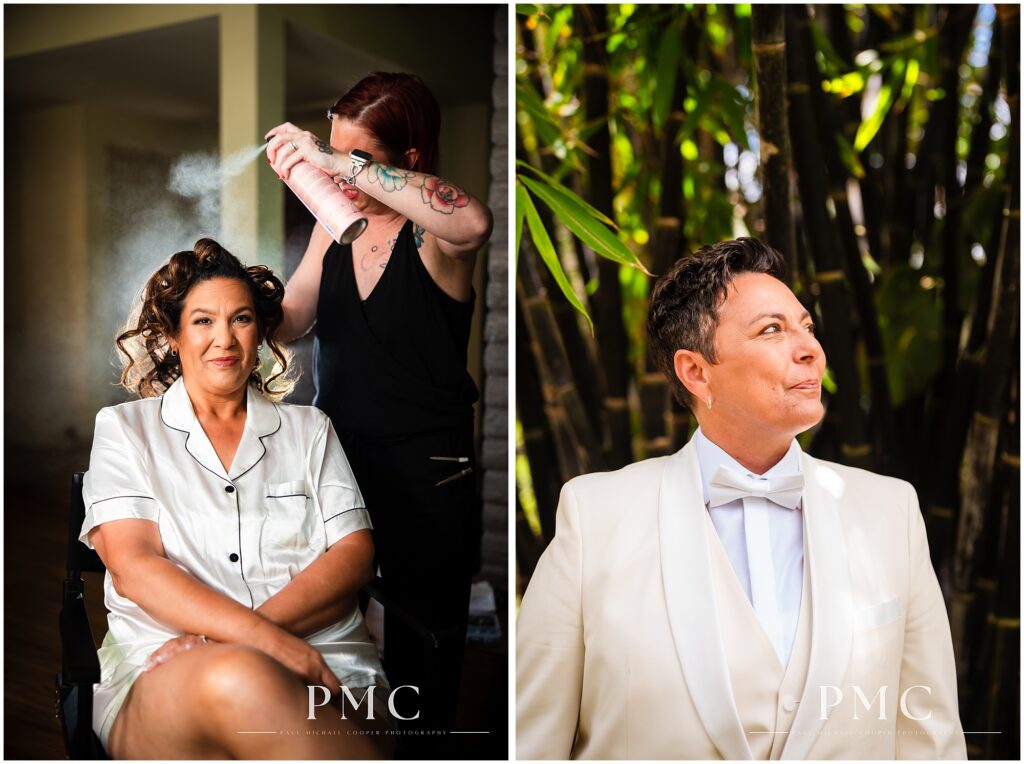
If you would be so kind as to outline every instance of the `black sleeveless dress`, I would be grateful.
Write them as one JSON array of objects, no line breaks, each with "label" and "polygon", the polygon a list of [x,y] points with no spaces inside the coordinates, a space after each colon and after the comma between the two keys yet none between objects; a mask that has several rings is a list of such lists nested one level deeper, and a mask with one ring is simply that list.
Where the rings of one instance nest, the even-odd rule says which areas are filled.
[{"label": "black sleeveless dress", "polygon": [[439,288],[423,265],[409,220],[402,228],[385,271],[365,302],[358,295],[351,246],[333,243],[325,254],[320,288],[314,350],[315,405],[329,415],[340,438],[371,515],[378,563],[389,592],[414,611],[418,619],[451,638],[442,647],[439,688],[423,687],[421,642],[398,621],[385,615],[385,670],[392,686],[409,685],[421,687],[419,698],[407,693],[414,707],[401,708],[401,693],[395,697],[402,717],[421,711],[420,727],[453,731],[467,618],[470,582],[479,560],[480,518],[473,436],[473,405],[479,393],[465,366],[475,294],[466,304],[453,299]]}]

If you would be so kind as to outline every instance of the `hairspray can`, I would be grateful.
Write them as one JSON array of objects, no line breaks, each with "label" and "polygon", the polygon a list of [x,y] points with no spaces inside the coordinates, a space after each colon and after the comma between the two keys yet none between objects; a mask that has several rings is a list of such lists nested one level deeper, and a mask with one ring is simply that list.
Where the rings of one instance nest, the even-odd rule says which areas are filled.
[{"label": "hairspray can", "polygon": [[361,235],[367,225],[367,220],[327,174],[303,160],[293,166],[285,183],[338,244],[350,244]]}]

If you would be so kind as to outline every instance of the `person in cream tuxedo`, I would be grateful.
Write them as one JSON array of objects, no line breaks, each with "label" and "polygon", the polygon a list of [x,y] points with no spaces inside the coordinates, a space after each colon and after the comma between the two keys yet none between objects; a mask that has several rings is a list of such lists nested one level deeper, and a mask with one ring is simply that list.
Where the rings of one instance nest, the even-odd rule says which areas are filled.
[{"label": "person in cream tuxedo", "polygon": [[561,493],[555,537],[540,560],[522,602],[517,625],[517,758],[531,759],[965,759],[967,751],[958,715],[954,656],[945,605],[929,557],[925,528],[914,489],[904,481],[820,460],[803,453],[794,436],[816,425],[823,416],[820,385],[826,362],[810,316],[782,279],[783,257],[757,240],[745,238],[709,246],[679,261],[654,287],[647,322],[652,354],[700,425],[689,443],[674,455],[641,461],[614,472],[584,475],[567,482]]}]

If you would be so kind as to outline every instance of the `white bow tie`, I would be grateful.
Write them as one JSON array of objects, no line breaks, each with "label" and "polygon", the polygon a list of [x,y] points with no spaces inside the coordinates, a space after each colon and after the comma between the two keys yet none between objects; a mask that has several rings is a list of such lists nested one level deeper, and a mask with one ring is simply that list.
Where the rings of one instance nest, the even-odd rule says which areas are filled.
[{"label": "white bow tie", "polygon": [[762,479],[753,478],[721,465],[716,471],[709,484],[709,492],[710,496],[709,507],[717,507],[745,497],[761,497],[787,508],[796,509],[799,504],[804,485],[803,475],[799,474]]}]

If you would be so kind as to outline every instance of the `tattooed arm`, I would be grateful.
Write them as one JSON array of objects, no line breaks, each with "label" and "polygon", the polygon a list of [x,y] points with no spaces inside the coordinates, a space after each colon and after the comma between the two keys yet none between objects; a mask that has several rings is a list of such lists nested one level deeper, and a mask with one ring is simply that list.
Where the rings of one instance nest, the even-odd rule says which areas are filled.
[{"label": "tattooed arm", "polygon": [[[355,187],[412,221],[421,244],[425,232],[433,237],[441,254],[456,259],[471,259],[488,240],[493,222],[489,208],[451,182],[429,175],[370,161],[356,178]],[[286,178],[292,166],[303,159],[335,178],[347,177],[351,170],[351,161],[347,153],[340,152],[307,131],[300,131],[293,125],[286,123],[268,132],[267,158],[281,177]]]}]

